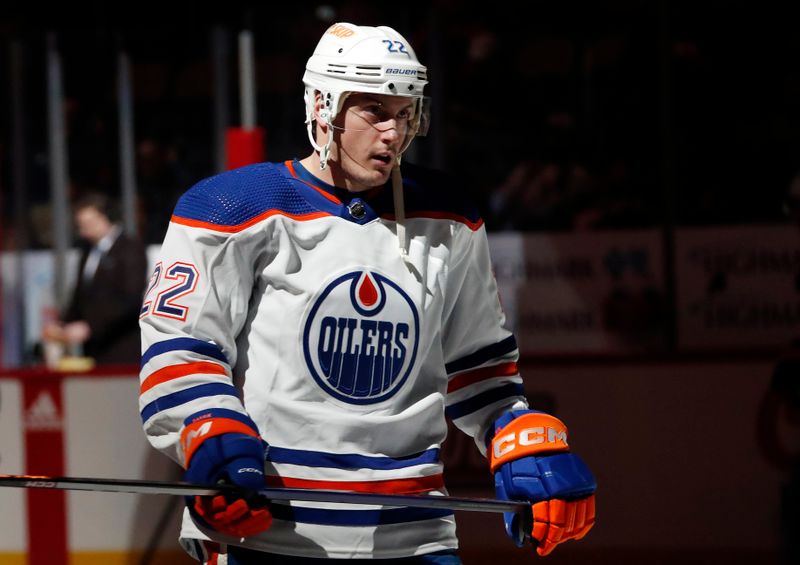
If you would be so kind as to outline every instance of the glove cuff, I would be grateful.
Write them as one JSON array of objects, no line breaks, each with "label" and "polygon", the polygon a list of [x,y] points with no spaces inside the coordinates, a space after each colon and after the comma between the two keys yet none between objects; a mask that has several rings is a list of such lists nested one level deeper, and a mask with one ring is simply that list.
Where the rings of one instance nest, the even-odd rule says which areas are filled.
[{"label": "glove cuff", "polygon": [[[494,473],[503,464],[523,457],[545,453],[568,452],[567,431],[565,424],[555,417],[541,412],[529,412],[517,417],[496,431],[489,452],[490,469]],[[502,418],[496,426],[504,423]]]},{"label": "glove cuff", "polygon": [[204,441],[216,436],[229,433],[237,433],[261,439],[258,430],[255,424],[247,415],[229,410],[213,409],[194,414],[186,419],[181,434],[181,447],[183,452],[184,468],[188,468],[192,458]]}]

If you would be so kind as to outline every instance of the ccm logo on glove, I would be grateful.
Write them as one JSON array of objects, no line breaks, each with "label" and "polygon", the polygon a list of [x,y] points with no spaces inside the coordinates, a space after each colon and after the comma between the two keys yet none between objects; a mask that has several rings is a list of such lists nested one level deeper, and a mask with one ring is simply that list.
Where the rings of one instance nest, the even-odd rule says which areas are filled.
[{"label": "ccm logo on glove", "polygon": [[[521,446],[528,446],[541,444],[545,442],[552,444],[562,443],[567,446],[567,436],[565,431],[550,427],[537,427],[520,430],[518,444]],[[493,449],[494,457],[498,458],[507,453],[515,449],[517,444],[517,433],[511,433],[495,439],[495,443]]]},{"label": "ccm logo on glove", "polygon": [[567,429],[563,422],[552,416],[544,413],[528,413],[514,420],[504,427],[496,431],[490,455],[490,464],[492,472],[505,462],[526,456],[549,452],[569,451],[567,439]]}]

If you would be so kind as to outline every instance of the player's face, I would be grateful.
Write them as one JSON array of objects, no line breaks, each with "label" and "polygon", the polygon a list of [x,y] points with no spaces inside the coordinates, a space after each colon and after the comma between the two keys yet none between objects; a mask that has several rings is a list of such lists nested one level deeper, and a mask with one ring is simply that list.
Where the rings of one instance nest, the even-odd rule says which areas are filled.
[{"label": "player's face", "polygon": [[335,148],[332,152],[336,160],[330,164],[337,168],[335,176],[342,176],[342,180],[334,178],[336,184],[343,185],[350,190],[359,191],[382,185],[387,182],[399,152],[403,147],[413,114],[413,100],[407,97],[401,97],[375,94],[353,93],[347,97],[342,109],[334,121],[335,130],[334,139]]}]

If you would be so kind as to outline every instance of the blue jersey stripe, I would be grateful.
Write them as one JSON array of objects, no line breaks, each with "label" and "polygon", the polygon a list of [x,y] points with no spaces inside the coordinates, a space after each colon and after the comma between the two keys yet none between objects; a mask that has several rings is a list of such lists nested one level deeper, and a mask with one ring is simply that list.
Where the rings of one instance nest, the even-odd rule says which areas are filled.
[{"label": "blue jersey stripe", "polygon": [[470,398],[454,404],[445,409],[446,416],[452,419],[456,419],[472,413],[497,401],[507,398],[524,395],[524,388],[522,384],[516,383],[510,383],[503,386],[488,390]]},{"label": "blue jersey stripe", "polygon": [[238,393],[235,387],[227,384],[211,383],[196,386],[167,395],[161,397],[148,404],[141,412],[142,421],[145,422],[152,416],[161,411],[169,409],[202,397],[209,397],[219,395],[224,395],[238,397]]},{"label": "blue jersey stripe", "polygon": [[258,432],[257,426],[247,414],[228,409],[215,408],[199,411],[191,415],[184,420],[184,426],[188,425],[194,420],[199,417],[208,418],[223,418],[237,421],[246,425]]},{"label": "blue jersey stripe", "polygon": [[141,368],[153,357],[172,351],[189,351],[213,358],[229,365],[227,358],[218,346],[210,342],[200,340],[193,338],[183,337],[168,340],[156,343],[150,346],[142,356],[141,361]]},{"label": "blue jersey stripe", "polygon": [[464,357],[446,364],[446,373],[449,375],[476,367],[496,358],[509,354],[517,349],[517,344],[514,336],[512,335],[502,341],[492,344]]},{"label": "blue jersey stripe", "polygon": [[395,458],[375,456],[367,456],[355,454],[340,454],[303,450],[299,450],[270,446],[267,455],[267,460],[277,463],[295,464],[311,467],[325,467],[341,469],[364,469],[387,470],[404,468],[422,464],[439,463],[439,448],[430,449],[420,453],[400,458]]},{"label": "blue jersey stripe", "polygon": [[272,504],[269,509],[274,519],[319,525],[352,526],[371,526],[396,524],[442,518],[453,514],[452,510],[444,509],[414,508],[407,507],[388,509],[364,510],[342,510],[294,507],[281,504]]}]

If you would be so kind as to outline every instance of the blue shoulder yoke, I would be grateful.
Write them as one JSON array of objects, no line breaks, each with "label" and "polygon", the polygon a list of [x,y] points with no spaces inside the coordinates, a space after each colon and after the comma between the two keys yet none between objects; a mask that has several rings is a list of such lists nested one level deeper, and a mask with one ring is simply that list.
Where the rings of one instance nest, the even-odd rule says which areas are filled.
[{"label": "blue shoulder yoke", "polygon": [[258,163],[218,174],[198,182],[181,197],[176,206],[174,215],[180,218],[226,227],[238,226],[270,210],[274,210],[285,214],[300,215],[317,211],[296,190],[279,170],[280,165],[273,163]]}]

